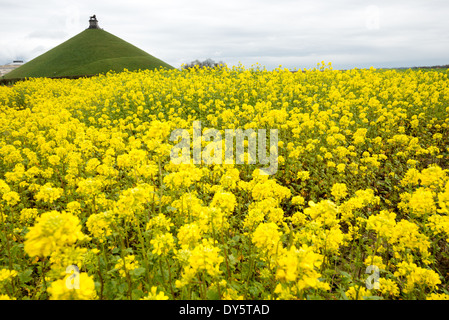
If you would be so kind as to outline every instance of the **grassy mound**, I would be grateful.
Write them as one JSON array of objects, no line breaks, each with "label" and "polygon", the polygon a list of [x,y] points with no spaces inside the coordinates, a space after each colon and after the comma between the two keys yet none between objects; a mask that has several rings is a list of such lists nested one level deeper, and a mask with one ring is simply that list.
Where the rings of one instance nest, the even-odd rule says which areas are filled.
[{"label": "grassy mound", "polygon": [[101,29],[87,29],[54,48],[26,63],[22,66],[8,73],[5,77],[7,79],[31,77],[51,77],[68,76],[89,75],[105,73],[111,70],[119,72],[126,68],[131,71],[137,70],[152,69],[163,67],[172,69],[173,67],[129,43]]}]

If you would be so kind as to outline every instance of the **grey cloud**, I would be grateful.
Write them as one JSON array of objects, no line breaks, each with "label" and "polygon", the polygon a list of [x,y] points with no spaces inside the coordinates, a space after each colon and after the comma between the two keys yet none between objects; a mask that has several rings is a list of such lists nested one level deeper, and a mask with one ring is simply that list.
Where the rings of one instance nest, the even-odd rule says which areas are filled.
[{"label": "grey cloud", "polygon": [[47,39],[61,39],[67,36],[67,32],[63,30],[37,30],[30,33],[25,37],[28,38]]},{"label": "grey cloud", "polygon": [[250,65],[257,62],[270,68],[276,67],[280,64],[293,67],[313,67],[323,59],[333,62],[334,66],[345,68],[374,65],[379,66],[395,63],[427,65],[446,59],[449,48],[449,35],[445,31],[449,29],[449,2],[442,0],[423,1],[413,0],[388,1],[384,0],[370,1],[348,0],[343,1],[263,0],[215,1],[195,0],[187,1],[177,0],[129,1],[123,3],[100,0],[95,2],[84,0],[73,2],[67,0],[53,1],[49,5],[29,0],[20,1],[0,0],[0,60],[4,60],[18,52],[27,52],[27,56],[38,54],[32,50],[38,46],[48,49],[86,29],[89,15],[96,14],[101,27],[178,68],[182,62],[208,58],[225,61],[229,64],[245,63]]}]

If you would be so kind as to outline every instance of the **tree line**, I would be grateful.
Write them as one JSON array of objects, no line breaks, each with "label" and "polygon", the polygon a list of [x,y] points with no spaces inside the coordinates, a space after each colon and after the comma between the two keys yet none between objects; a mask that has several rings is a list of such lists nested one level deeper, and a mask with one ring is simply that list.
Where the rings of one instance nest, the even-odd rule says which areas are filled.
[{"label": "tree line", "polygon": [[197,66],[200,68],[209,67],[213,68],[216,67],[221,66],[219,65],[223,66],[226,64],[222,61],[216,62],[212,59],[208,58],[207,60],[201,61],[197,59],[188,63],[182,65],[182,68],[185,69],[193,68]]}]

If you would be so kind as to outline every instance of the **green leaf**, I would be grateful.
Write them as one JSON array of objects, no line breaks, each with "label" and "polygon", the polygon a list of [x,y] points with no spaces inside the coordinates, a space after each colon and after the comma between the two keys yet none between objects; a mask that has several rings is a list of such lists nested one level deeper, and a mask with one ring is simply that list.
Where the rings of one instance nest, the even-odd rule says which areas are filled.
[{"label": "green leaf", "polygon": [[19,274],[19,279],[22,283],[26,283],[32,280],[31,274],[33,273],[32,269],[26,269],[26,270],[20,273]]},{"label": "green leaf", "polygon": [[344,271],[341,271],[340,269],[339,273],[346,278],[351,279],[352,277],[350,274]]},{"label": "green leaf", "polygon": [[234,266],[238,261],[233,254],[231,254],[228,256],[229,262],[229,264],[232,266]]},{"label": "green leaf", "polygon": [[215,288],[211,288],[213,289],[208,289],[206,293],[206,296],[208,300],[219,300],[220,298],[218,292]]},{"label": "green leaf", "polygon": [[144,274],[146,270],[145,269],[144,267],[140,267],[130,271],[130,275],[137,277],[138,277]]},{"label": "green leaf", "polygon": [[112,269],[108,271],[107,270],[107,274],[113,274],[119,270],[117,268],[113,268],[115,269]]},{"label": "green leaf", "polygon": [[242,288],[242,284],[238,283],[240,282],[234,281],[230,280],[232,281],[228,283],[229,287],[230,287],[238,292],[240,292],[241,288]]},{"label": "green leaf", "polygon": [[342,289],[340,289],[340,293],[344,301],[345,300],[349,300],[349,299],[345,293],[346,292]]},{"label": "green leaf", "polygon": [[379,296],[364,296],[363,299],[366,300],[383,300],[383,297]]},{"label": "green leaf", "polygon": [[230,240],[237,242],[235,243],[239,242],[241,237],[239,236],[241,235],[236,235]]},{"label": "green leaf", "polygon": [[112,253],[115,254],[119,253],[120,249],[117,247],[116,247],[112,249]]},{"label": "green leaf", "polygon": [[177,211],[177,208],[172,207],[170,206],[166,206],[166,210],[169,212],[172,212]]},{"label": "green leaf", "polygon": [[124,252],[125,253],[131,255],[133,254],[133,248],[129,248],[131,247],[127,248],[123,250]]},{"label": "green leaf", "polygon": [[132,290],[132,299],[134,300],[138,300],[143,297],[144,293],[141,289],[136,289]]},{"label": "green leaf", "polygon": [[325,298],[323,296],[312,294],[308,295],[307,296],[307,300],[325,300]]},{"label": "green leaf", "polygon": [[257,297],[260,291],[259,290],[256,286],[253,286],[249,287],[249,292],[252,297]]}]

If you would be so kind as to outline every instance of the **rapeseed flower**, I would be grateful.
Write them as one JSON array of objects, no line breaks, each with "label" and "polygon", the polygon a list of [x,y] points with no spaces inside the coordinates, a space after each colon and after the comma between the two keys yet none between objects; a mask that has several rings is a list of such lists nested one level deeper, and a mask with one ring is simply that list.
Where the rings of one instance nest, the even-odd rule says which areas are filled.
[{"label": "rapeseed flower", "polygon": [[106,211],[101,213],[95,214],[91,214],[88,218],[86,222],[86,226],[93,237],[97,239],[101,242],[105,241],[107,236],[111,235],[113,230],[112,226],[114,222],[115,214],[111,211]]},{"label": "rapeseed flower", "polygon": [[14,270],[5,269],[1,269],[0,272],[0,283],[9,279],[16,277],[18,274],[18,272]]},{"label": "rapeseed flower", "polygon": [[20,202],[20,196],[17,192],[13,191],[9,191],[9,192],[4,193],[2,199],[10,206],[14,206],[18,203]]},{"label": "rapeseed flower", "polygon": [[378,278],[379,284],[379,289],[383,296],[386,296],[387,298],[399,296],[400,292],[398,285],[396,284],[394,280],[390,279],[382,278]]},{"label": "rapeseed flower", "polygon": [[278,230],[278,226],[272,222],[268,222],[266,223],[260,223],[255,230],[252,235],[252,242],[260,249],[264,252],[271,254],[275,252],[278,247],[281,236],[281,234]]},{"label": "rapeseed flower", "polygon": [[36,219],[35,225],[31,227],[29,231],[26,235],[26,240],[24,243],[24,249],[27,254],[31,256],[45,257],[50,255],[55,251],[59,250],[66,246],[70,246],[74,244],[78,241],[86,239],[86,237],[82,232],[79,218],[69,213],[55,211],[51,211],[42,214],[41,216]]},{"label": "rapeseed flower", "polygon": [[136,269],[140,267],[139,261],[137,260],[136,259],[134,255],[129,255],[124,258],[125,259],[119,258],[119,259],[115,265],[114,269],[118,270],[121,277],[126,277],[129,272]]},{"label": "rapeseed flower", "polygon": [[436,293],[432,293],[426,297],[426,300],[449,300],[449,294],[441,293],[442,294]]},{"label": "rapeseed flower", "polygon": [[395,277],[401,278],[405,280],[403,291],[407,293],[411,292],[415,287],[422,286],[429,287],[432,291],[438,284],[442,284],[439,275],[434,271],[430,269],[422,268],[418,266],[414,263],[404,261],[397,264],[397,271],[393,273]]},{"label": "rapeseed flower", "polygon": [[156,233],[166,232],[170,231],[170,228],[175,225],[171,222],[171,218],[165,217],[167,216],[161,213],[156,216],[151,218],[149,221],[146,226],[146,230],[150,230],[152,232]]},{"label": "rapeseed flower", "polygon": [[191,250],[190,255],[188,260],[189,264],[189,268],[196,274],[200,272],[204,272],[209,275],[213,277],[217,276],[221,273],[220,266],[224,259],[220,253],[221,250],[206,239],[202,239],[202,242],[197,245]]},{"label": "rapeseed flower", "polygon": [[362,286],[350,286],[348,290],[345,293],[346,296],[351,300],[364,300],[365,297],[371,296],[371,291],[367,289]]},{"label": "rapeseed flower", "polygon": [[220,191],[215,193],[211,203],[212,208],[213,207],[220,208],[224,213],[229,214],[233,212],[236,205],[236,198],[234,194],[229,192],[220,192]]},{"label": "rapeseed flower", "polygon": [[167,297],[163,291],[159,291],[158,293],[158,289],[156,286],[152,286],[149,293],[147,295],[140,299],[141,300],[167,300],[169,299],[168,295]]},{"label": "rapeseed flower", "polygon": [[61,197],[63,193],[63,189],[62,188],[58,188],[52,187],[52,183],[48,183],[41,187],[40,187],[38,192],[35,196],[36,200],[50,203],[50,204],[54,202]]},{"label": "rapeseed flower", "polygon": [[171,233],[167,232],[166,233],[162,233],[156,234],[154,238],[150,241],[150,243],[153,247],[152,253],[156,255],[166,255],[170,252],[169,251],[173,249],[175,245],[175,241],[173,236]]},{"label": "rapeseed flower", "polygon": [[347,188],[346,184],[342,183],[335,183],[332,188],[331,191],[332,196],[334,197],[336,201],[338,201],[345,198],[347,195]]},{"label": "rapeseed flower", "polygon": [[177,235],[178,243],[179,243],[181,247],[192,248],[193,248],[196,243],[201,239],[202,233],[200,228],[197,223],[193,222],[195,223],[186,224],[182,225],[179,229]]},{"label": "rapeseed flower", "polygon": [[95,288],[95,284],[92,276],[89,276],[86,272],[82,272],[74,276],[69,274],[63,279],[57,280],[51,283],[50,287],[47,289],[50,295],[50,300],[93,300],[97,298],[97,294]]},{"label": "rapeseed flower", "polygon": [[305,203],[305,198],[299,195],[297,196],[292,197],[291,201],[293,205],[296,205],[300,207],[304,205]]},{"label": "rapeseed flower", "polygon": [[408,201],[408,206],[410,209],[411,213],[417,216],[422,216],[426,214],[433,214],[436,210],[436,206],[434,200],[434,193],[428,189],[422,188],[418,188],[415,192],[414,191]]},{"label": "rapeseed flower", "polygon": [[311,219],[318,223],[323,224],[323,226],[327,226],[331,227],[338,223],[337,214],[338,213],[336,205],[332,201],[328,200],[323,200],[318,203],[311,201],[309,203],[309,207],[304,210],[304,214],[310,216]]},{"label": "rapeseed flower", "polygon": [[[326,292],[328,283],[341,289],[350,298],[362,298],[373,294],[384,299],[444,299],[443,288],[447,285],[441,255],[449,238],[449,176],[446,168],[448,144],[445,134],[449,128],[449,84],[447,72],[416,70],[404,73],[371,69],[335,70],[323,62],[314,69],[297,72],[279,68],[273,71],[236,67],[127,71],[83,79],[31,79],[0,88],[0,216],[6,241],[0,252],[18,273],[13,278],[4,271],[1,292],[5,298],[43,298],[31,283],[43,288],[45,280],[50,298],[86,298],[94,296],[63,282],[66,265],[76,265],[86,271],[104,299],[141,296],[145,299],[167,298],[152,282],[174,283],[179,290],[171,292],[170,298],[205,298],[221,291],[221,298],[273,299],[336,298],[335,291]],[[262,175],[249,151],[242,154],[242,165],[194,163],[190,153],[186,164],[174,164],[169,158],[173,143],[169,138],[174,129],[186,129],[190,136],[188,149],[199,145],[202,152],[229,145],[212,143],[194,131],[193,122],[202,124],[201,134],[211,127],[223,135],[226,129],[278,129],[279,141],[267,151],[276,152],[279,168],[274,175]],[[369,292],[356,284],[362,279],[332,276],[336,259],[341,273],[354,274],[351,265],[378,266],[386,278],[379,278],[379,287]],[[120,262],[118,253],[135,260]],[[153,267],[154,258],[162,264]]]}]

